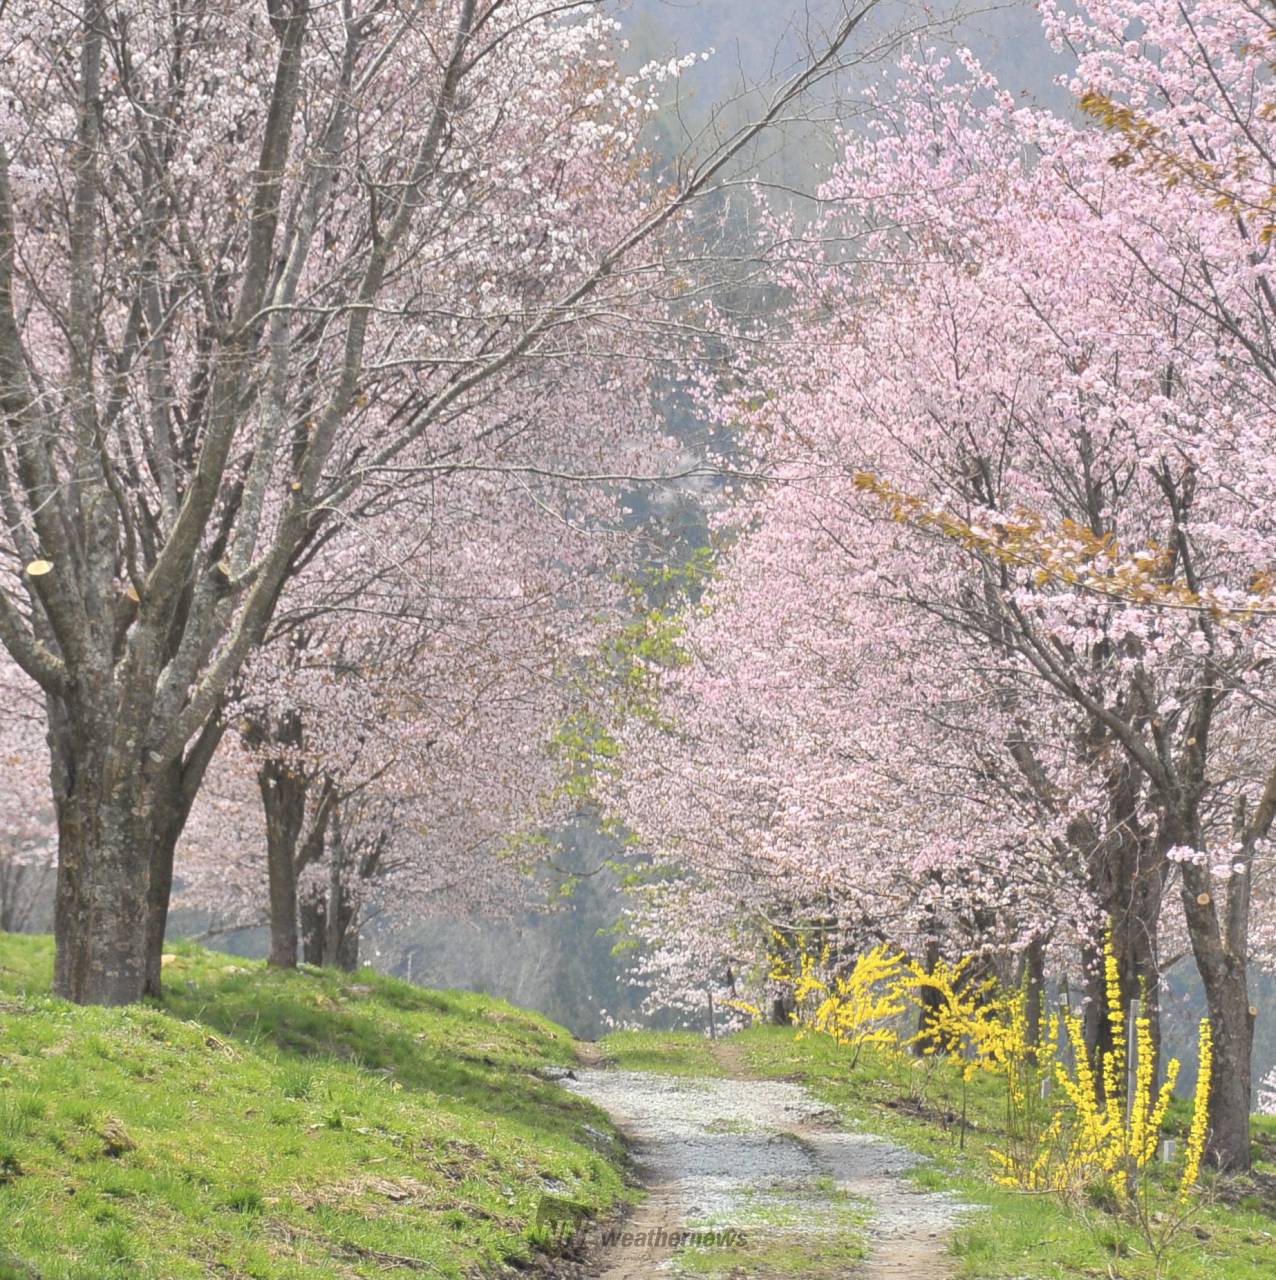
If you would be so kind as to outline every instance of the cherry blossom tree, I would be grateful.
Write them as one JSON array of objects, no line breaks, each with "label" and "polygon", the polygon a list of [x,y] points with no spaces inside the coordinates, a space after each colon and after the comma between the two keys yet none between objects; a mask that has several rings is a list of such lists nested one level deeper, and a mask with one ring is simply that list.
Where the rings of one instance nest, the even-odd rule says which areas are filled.
[{"label": "cherry blossom tree", "polygon": [[6,5],[0,116],[0,376],[5,412],[0,458],[7,580],[0,594],[0,642],[47,696],[59,844],[55,988],[76,1001],[118,1003],[158,989],[174,849],[222,733],[224,707],[248,657],[265,637],[286,584],[336,514],[370,486],[467,469],[529,474],[567,462],[580,475],[613,470],[613,442],[601,434],[548,440],[536,424],[483,414],[489,392],[526,363],[609,358],[635,305],[645,306],[669,277],[655,237],[720,180],[733,158],[838,62],[873,1],[844,9],[823,50],[771,92],[756,119],[688,159],[663,187],[651,181],[638,144],[643,124],[679,63],[621,77],[609,51],[614,25],[591,0],[448,0],[444,3],[272,0],[262,7],[212,0],[176,7],[151,0],[85,0],[81,6]]},{"label": "cherry blossom tree", "polygon": [[352,968],[359,964],[361,941],[371,927],[384,933],[438,914],[500,919],[541,905],[526,862],[506,851],[507,832],[476,820],[474,811],[447,811],[442,804],[449,798],[426,791],[416,796],[388,795],[372,789],[330,801],[322,830],[312,836],[309,828],[299,850],[296,892],[282,921],[279,902],[271,903],[266,818],[255,776],[261,766],[238,747],[238,737],[231,735],[218,753],[180,841],[176,863],[176,904],[202,913],[210,935],[269,926],[273,941],[288,934],[297,950],[288,960]]},{"label": "cherry blossom tree", "polygon": [[[631,543],[593,522],[579,529],[546,508],[544,491],[531,504],[521,484],[498,497],[491,480],[470,475],[433,488],[434,517],[403,519],[412,505],[399,497],[392,519],[351,524],[316,572],[295,579],[276,616],[275,633],[245,671],[240,695],[228,709],[264,807],[265,856],[245,881],[220,873],[237,855],[201,841],[184,899],[231,918],[253,918],[269,904],[272,964],[295,965],[302,941],[307,957],[354,957],[359,924],[370,910],[399,917],[446,900],[469,908],[526,898],[522,862],[507,851],[519,831],[548,820],[552,779],[547,743],[564,710],[564,656],[588,641],[593,615],[612,591],[609,550]],[[511,503],[535,509],[522,511],[523,539],[510,541]]]},{"label": "cherry blossom tree", "polygon": [[[260,862],[245,876],[242,851],[202,837],[179,863],[184,882],[181,902],[210,911],[219,921],[258,922],[268,899],[272,963],[291,967],[301,955],[353,961],[361,923],[437,910],[443,902],[488,914],[525,902],[535,888],[522,873],[530,853],[550,850],[543,829],[567,815],[569,796],[556,795],[549,740],[570,714],[574,667],[602,634],[604,621],[629,602],[619,583],[646,549],[618,489],[464,471],[434,478],[426,491],[398,489],[378,497],[358,516],[330,526],[331,546],[288,585],[267,642],[249,664],[227,713],[254,768],[263,807],[268,895],[261,891]],[[645,370],[637,358],[610,372],[605,399],[593,369],[520,380],[506,398],[510,414],[591,422],[618,438],[632,438],[631,466],[657,468],[663,442],[652,426]],[[606,412],[628,418],[603,423]]]},{"label": "cherry blossom tree", "polygon": [[[1074,92],[1106,129],[1077,125],[1024,105],[967,58],[960,66],[921,50],[887,83],[873,127],[847,139],[845,159],[822,192],[822,215],[787,238],[788,327],[726,405],[774,486],[749,517],[763,526],[740,540],[728,578],[748,602],[721,626],[752,656],[688,717],[698,731],[710,705],[762,713],[791,687],[797,692],[748,758],[734,748],[708,757],[738,784],[728,803],[741,837],[827,876],[846,858],[849,883],[887,849],[913,879],[924,842],[946,834],[996,848],[1012,896],[1029,849],[1051,850],[1112,926],[1125,992],[1155,1001],[1165,893],[1177,887],[1186,936],[1203,981],[1220,1065],[1211,1084],[1211,1157],[1223,1168],[1247,1167],[1252,1019],[1247,977],[1253,896],[1276,808],[1270,724],[1271,600],[1269,174],[1270,14],[1238,3],[1131,4],[1118,0],[1045,11],[1048,32],[1080,50]],[[940,819],[933,746],[915,730],[884,753],[857,737],[900,703],[929,707],[956,735],[954,761],[977,761],[978,787],[949,787],[947,823]],[[880,655],[825,681],[832,645],[872,654],[864,635],[886,635],[905,666],[902,680]],[[666,824],[688,855],[718,836],[687,792]],[[901,812],[922,847],[888,843],[864,823],[878,810]],[[857,759],[908,762],[895,774],[847,776]],[[833,744],[820,769],[806,769],[808,739],[818,734]],[[869,718],[851,718],[841,699],[858,685]],[[722,671],[722,639],[708,650]]]},{"label": "cherry blossom tree", "polygon": [[[643,977],[665,972],[653,987],[668,1004],[681,971],[703,984],[713,974],[719,1002],[753,978],[778,937],[814,932],[838,946],[888,939],[929,960],[977,952],[1005,972],[1011,957],[1031,958],[1039,995],[1045,946],[1085,936],[1096,913],[1080,867],[1066,857],[1063,816],[1033,801],[1003,746],[1020,729],[1009,715],[998,717],[984,673],[971,660],[963,682],[960,650],[940,648],[945,635],[889,603],[870,610],[861,582],[835,574],[812,596],[813,546],[795,556],[795,528],[775,512],[787,495],[770,496],[766,523],[737,542],[684,634],[686,661],[664,670],[657,715],[635,720],[622,732],[623,760],[609,803],[665,872],[639,894],[635,931],[651,945],[641,962]],[[918,674],[942,653],[950,685],[939,695]],[[699,963],[713,948],[723,948],[720,964]],[[680,1004],[704,1002],[693,989]]]}]

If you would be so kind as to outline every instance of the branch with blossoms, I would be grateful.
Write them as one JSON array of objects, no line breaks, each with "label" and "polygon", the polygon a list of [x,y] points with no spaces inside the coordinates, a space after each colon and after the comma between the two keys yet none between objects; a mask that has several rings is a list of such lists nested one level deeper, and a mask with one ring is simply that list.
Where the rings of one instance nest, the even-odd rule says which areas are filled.
[{"label": "branch with blossoms", "polygon": [[1276,572],[1255,573],[1246,592],[1214,587],[1194,588],[1171,575],[1177,550],[1152,544],[1132,552],[1123,551],[1112,533],[1098,533],[1066,517],[1052,527],[1040,514],[1021,508],[1009,517],[989,510],[978,520],[967,519],[905,491],[871,471],[859,471],[852,478],[856,490],[875,499],[896,522],[939,537],[1001,565],[1028,570],[1033,588],[1055,585],[1097,596],[1118,604],[1152,607],[1206,615],[1216,620],[1243,623],[1276,616]]}]

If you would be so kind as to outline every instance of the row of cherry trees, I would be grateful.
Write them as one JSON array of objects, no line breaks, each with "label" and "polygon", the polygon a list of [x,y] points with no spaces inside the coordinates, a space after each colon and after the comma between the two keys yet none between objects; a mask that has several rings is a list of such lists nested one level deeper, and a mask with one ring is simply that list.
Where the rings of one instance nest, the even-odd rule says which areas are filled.
[{"label": "row of cherry trees", "polygon": [[[377,884],[385,908],[412,909],[410,863],[430,886],[504,884],[508,877],[477,864],[538,795],[544,730],[562,711],[562,665],[584,644],[632,550],[624,544],[624,486],[660,474],[662,450],[646,382],[682,349],[668,309],[692,259],[669,238],[758,136],[850,56],[875,0],[835,5],[807,60],[770,86],[751,122],[703,135],[699,148],[660,173],[643,150],[643,131],[690,59],[621,73],[616,25],[600,0],[192,0],[90,0],[58,7],[24,0],[0,12],[0,560],[0,644],[8,655],[5,735],[25,733],[14,708],[41,704],[52,790],[38,783],[43,748],[12,750],[25,819],[56,826],[55,989],[76,1001],[119,1003],[159,990],[164,932],[176,875],[197,901],[268,900],[275,960],[295,959],[300,918],[324,955],[348,955],[352,919]],[[265,871],[245,865],[243,840],[266,842]],[[174,865],[189,827],[190,868]]]},{"label": "row of cherry trees", "polygon": [[[770,350],[740,367],[739,390],[716,402],[769,482],[720,516],[733,541],[705,603],[686,626],[686,661],[665,673],[663,715],[633,719],[613,803],[670,870],[635,913],[664,970],[729,990],[781,927],[834,927],[852,936],[883,934],[922,953],[982,951],[1039,980],[1044,958],[1094,987],[1104,929],[1111,928],[1124,990],[1155,1013],[1162,972],[1187,951],[1204,986],[1219,1062],[1211,1084],[1211,1153],[1221,1167],[1247,1167],[1253,1022],[1248,967],[1274,940],[1267,881],[1276,793],[1272,674],[1276,532],[1272,458],[1276,93],[1271,64],[1276,13],[1240,0],[1087,0],[1042,6],[1047,35],[1076,57],[1071,89],[1085,114],[1061,119],[1005,91],[974,62],[915,48],[881,90],[871,127],[850,137],[811,222],[778,229],[787,306]],[[1111,1033],[1092,998],[1088,1031],[1093,1045]],[[823,891],[838,904],[830,916],[809,905]],[[706,916],[696,901],[740,904]]]},{"label": "row of cherry trees", "polygon": [[[465,513],[454,476],[499,475],[541,466],[626,472],[631,451],[605,416],[526,415],[507,409],[512,385],[537,378],[529,359],[546,347],[608,351],[608,334],[583,299],[609,270],[608,253],[645,214],[634,157],[651,81],[619,79],[607,47],[613,25],[597,15],[573,22],[536,3],[170,5],[87,3],[81,11],[10,7],[3,190],[4,493],[11,552],[27,597],[0,598],[0,631],[13,658],[46,693],[58,838],[56,987],[76,999],[119,1001],[156,988],[177,843],[225,732],[246,703],[244,739],[265,772],[302,775],[315,764],[347,791],[353,774],[389,768],[389,761],[337,761],[314,740],[339,736],[321,722],[341,710],[314,687],[302,728],[283,721],[252,687],[279,665],[301,678],[325,592],[365,619],[380,609],[356,556],[396,519],[395,490],[444,505],[442,537],[421,522],[406,540],[448,557]],[[355,629],[328,662],[375,663],[378,636]],[[624,278],[596,305],[641,311],[651,300]],[[281,782],[262,777],[269,830]],[[420,605],[404,592],[390,610],[408,616]],[[276,642],[271,629],[291,614],[300,619]]]}]

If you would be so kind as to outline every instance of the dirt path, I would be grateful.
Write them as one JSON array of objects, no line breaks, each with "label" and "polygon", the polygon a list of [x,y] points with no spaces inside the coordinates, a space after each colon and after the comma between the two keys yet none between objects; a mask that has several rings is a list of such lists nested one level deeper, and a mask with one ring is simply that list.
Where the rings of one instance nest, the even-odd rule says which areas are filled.
[{"label": "dirt path", "polygon": [[959,1207],[948,1196],[920,1191],[901,1175],[914,1160],[906,1151],[876,1136],[840,1130],[831,1111],[796,1084],[740,1078],[738,1062],[721,1058],[732,1079],[687,1079],[587,1065],[568,1086],[606,1109],[633,1141],[639,1172],[650,1195],[620,1230],[626,1234],[600,1246],[592,1273],[607,1280],[653,1280],[682,1273],[679,1260],[694,1262],[696,1276],[747,1276],[754,1280],[947,1280],[951,1276],[944,1245]]}]

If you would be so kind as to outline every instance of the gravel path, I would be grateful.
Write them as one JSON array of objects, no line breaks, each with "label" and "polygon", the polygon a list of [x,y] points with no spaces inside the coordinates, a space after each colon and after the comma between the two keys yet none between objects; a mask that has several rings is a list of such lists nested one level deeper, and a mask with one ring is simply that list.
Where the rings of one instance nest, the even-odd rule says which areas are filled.
[{"label": "gravel path", "polygon": [[[783,1246],[787,1262],[773,1271],[776,1276],[870,1280],[949,1280],[945,1241],[960,1207],[949,1196],[921,1191],[899,1176],[916,1158],[880,1137],[837,1129],[835,1115],[797,1084],[743,1079],[683,1079],[642,1072],[587,1068],[568,1086],[607,1110],[634,1142],[639,1169],[649,1195],[623,1229],[643,1242],[604,1246],[597,1274],[607,1280],[645,1280],[679,1274],[678,1251],[667,1239],[683,1230],[738,1231],[745,1241],[740,1257],[767,1258],[769,1249]],[[857,1260],[854,1242],[867,1235],[867,1259]],[[793,1270],[792,1258],[810,1257],[809,1268]]]}]

